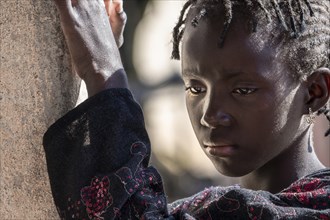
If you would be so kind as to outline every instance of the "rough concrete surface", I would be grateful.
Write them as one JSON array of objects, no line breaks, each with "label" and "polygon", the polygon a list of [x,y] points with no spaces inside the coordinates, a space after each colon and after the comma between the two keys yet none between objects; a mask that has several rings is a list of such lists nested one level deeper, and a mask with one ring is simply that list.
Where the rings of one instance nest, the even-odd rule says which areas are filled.
[{"label": "rough concrete surface", "polygon": [[55,6],[52,0],[0,0],[0,100],[0,219],[59,219],[51,195],[42,141],[42,137],[48,126],[75,105],[78,92],[79,80],[71,72],[69,57],[63,38]]}]

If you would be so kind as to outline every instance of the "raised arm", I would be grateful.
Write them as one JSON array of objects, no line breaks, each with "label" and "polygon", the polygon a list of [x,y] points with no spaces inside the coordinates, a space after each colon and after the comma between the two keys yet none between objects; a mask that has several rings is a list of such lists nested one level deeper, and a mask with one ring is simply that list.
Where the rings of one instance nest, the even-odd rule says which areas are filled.
[{"label": "raised arm", "polygon": [[127,88],[127,78],[123,68],[118,48],[123,42],[122,34],[126,20],[126,16],[122,9],[122,1],[105,0],[54,0],[57,6],[60,16],[62,28],[70,51],[75,70],[80,77],[85,81],[89,96],[93,95],[108,88]]},{"label": "raised arm", "polygon": [[61,219],[164,219],[167,215],[167,204],[160,176],[156,170],[149,166],[149,161],[151,150],[148,136],[144,126],[144,121],[141,109],[127,89],[126,77],[119,54],[118,48],[122,43],[121,37],[126,18],[122,11],[122,1],[84,0],[54,0],[60,12],[61,22],[65,36],[76,71],[86,83],[90,98],[85,101],[58,120],[46,131],[43,140],[49,177],[53,198]]}]

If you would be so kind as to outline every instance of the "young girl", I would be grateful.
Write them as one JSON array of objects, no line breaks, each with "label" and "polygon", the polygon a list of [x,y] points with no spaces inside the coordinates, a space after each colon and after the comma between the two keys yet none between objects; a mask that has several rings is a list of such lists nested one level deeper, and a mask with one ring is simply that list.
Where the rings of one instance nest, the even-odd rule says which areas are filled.
[{"label": "young girl", "polygon": [[[173,58],[180,59],[179,45],[182,40],[182,77],[186,87],[186,102],[191,122],[201,147],[220,173],[230,176],[241,177],[241,184],[229,187],[211,187],[191,197],[167,205],[160,175],[155,168],[149,166],[150,144],[144,126],[142,112],[127,88],[126,78],[117,47],[125,20],[120,1],[106,1],[107,12],[104,8],[104,2],[100,0],[55,0],[59,10],[63,29],[77,73],[85,80],[90,98],[52,125],[44,136],[44,143],[52,191],[59,214],[63,219],[330,219],[330,169],[324,167],[316,157],[311,140],[311,125],[316,112],[330,117],[326,107],[329,102],[330,93],[329,46],[330,41],[329,0],[270,1],[254,0],[189,0],[184,6],[178,23],[173,32]],[[113,32],[110,28],[108,14]]]}]

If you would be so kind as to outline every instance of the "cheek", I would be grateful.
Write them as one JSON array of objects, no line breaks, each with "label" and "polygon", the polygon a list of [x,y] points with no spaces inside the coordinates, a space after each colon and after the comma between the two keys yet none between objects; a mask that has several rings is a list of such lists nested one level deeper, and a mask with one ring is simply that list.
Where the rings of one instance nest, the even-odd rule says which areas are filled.
[{"label": "cheek", "polygon": [[[295,90],[293,90],[284,97],[279,101],[275,103],[274,108],[273,114],[274,124],[274,130],[275,132],[279,132],[281,133],[283,129],[292,127],[292,129],[296,129],[295,128],[300,122],[298,115],[299,110],[297,109],[299,108],[296,101],[299,98]],[[288,123],[288,122],[292,122],[293,123]]]},{"label": "cheek", "polygon": [[186,96],[186,106],[190,120],[191,123],[196,134],[197,134],[197,129],[200,125],[201,114],[202,114],[198,105],[190,100]]},{"label": "cheek", "polygon": [[259,106],[259,112],[256,116],[255,122],[259,124],[260,128],[256,129],[259,131],[247,131],[255,133],[248,135],[250,136],[255,135],[258,137],[256,142],[252,142],[257,145],[260,144],[263,146],[265,157],[269,154],[278,153],[281,149],[285,148],[290,145],[290,144],[295,137],[295,135],[299,129],[300,122],[299,117],[296,111],[297,105],[295,105],[297,96],[295,94],[295,90],[280,97],[274,98],[267,105]]},{"label": "cheek", "polygon": [[[278,135],[285,123],[285,118],[282,113],[281,106],[274,103],[277,103],[273,95],[264,97],[258,102],[254,103],[254,105],[246,108],[240,108],[239,115],[238,112],[235,116],[237,120],[237,130],[243,145],[246,144],[253,150],[261,149],[255,146],[269,146],[272,142],[278,138]],[[266,147],[261,147],[262,149]]]},{"label": "cheek", "polygon": [[277,108],[276,110],[278,111],[274,111],[273,120],[273,132],[276,133],[280,133],[281,131],[285,126],[287,119],[286,112],[279,110],[282,108]]}]

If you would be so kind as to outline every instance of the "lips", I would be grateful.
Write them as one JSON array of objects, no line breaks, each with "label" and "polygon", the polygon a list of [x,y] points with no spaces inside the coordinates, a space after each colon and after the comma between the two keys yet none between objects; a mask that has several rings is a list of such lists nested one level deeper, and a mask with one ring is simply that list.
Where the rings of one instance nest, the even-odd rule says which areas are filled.
[{"label": "lips", "polygon": [[237,146],[233,144],[229,143],[204,143],[204,147],[208,153],[209,155],[217,157],[229,157],[233,156],[236,152],[237,150]]}]

